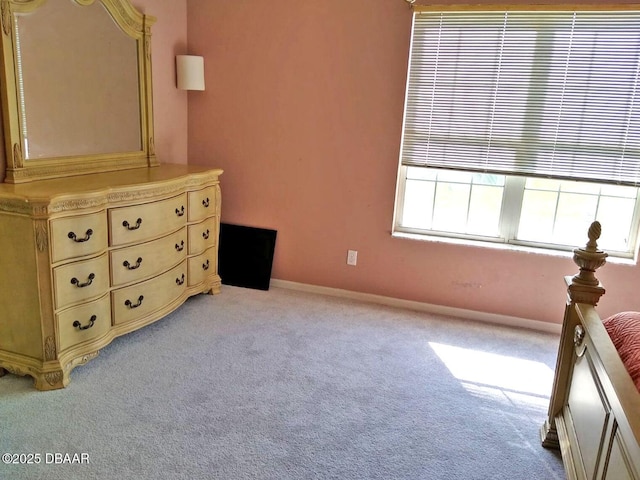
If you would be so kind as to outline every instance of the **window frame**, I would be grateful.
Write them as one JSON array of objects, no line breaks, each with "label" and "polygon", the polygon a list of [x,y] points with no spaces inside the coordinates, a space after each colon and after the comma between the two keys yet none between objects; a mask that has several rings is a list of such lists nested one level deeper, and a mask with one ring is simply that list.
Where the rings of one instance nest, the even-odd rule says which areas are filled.
[{"label": "window frame", "polygon": [[[402,148],[404,138],[409,82],[409,68],[407,74],[407,87],[403,112],[402,141],[397,176],[396,194],[394,204],[392,235],[397,236],[427,240],[444,241],[450,243],[512,248],[551,254],[565,254],[572,251],[576,246],[559,245],[554,243],[520,240],[516,238],[522,212],[526,181],[529,177],[504,173],[505,179],[499,225],[499,237],[405,227],[400,224],[405,206],[405,196],[408,165],[402,164]],[[611,5],[599,3],[547,4],[526,5],[518,6],[492,3],[477,5],[446,5],[440,4],[428,6],[413,5],[414,15],[421,12],[488,12],[492,11],[509,12],[538,11],[568,12],[573,11],[599,11],[612,12],[640,10],[640,3],[620,3]],[[635,207],[630,226],[629,241],[630,251],[607,250],[612,257],[624,260],[637,260],[638,256],[640,233],[640,189],[635,200]],[[594,181],[593,184],[604,185],[607,183]],[[411,47],[414,40],[411,33]]]},{"label": "window frame", "polygon": [[[578,245],[567,245],[549,242],[541,242],[530,240],[522,240],[517,238],[524,197],[526,182],[528,178],[536,178],[516,175],[505,175],[498,230],[498,236],[454,232],[432,229],[425,229],[403,226],[401,222],[405,204],[406,181],[408,168],[422,168],[400,165],[399,170],[392,231],[393,236],[399,237],[451,243],[523,249],[529,251],[552,254],[569,253]],[[608,247],[607,251],[611,257],[623,260],[632,260],[636,263],[640,247],[640,187],[635,199],[634,211],[630,224],[629,239],[628,243],[631,247],[630,251],[616,250]],[[606,185],[608,184],[592,182],[596,185]]]}]

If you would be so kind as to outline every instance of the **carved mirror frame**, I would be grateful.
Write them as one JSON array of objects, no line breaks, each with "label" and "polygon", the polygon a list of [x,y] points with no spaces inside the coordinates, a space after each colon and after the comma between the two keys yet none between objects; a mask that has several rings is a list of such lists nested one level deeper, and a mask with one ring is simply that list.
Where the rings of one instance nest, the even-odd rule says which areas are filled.
[{"label": "carved mirror frame", "polygon": [[22,151],[24,140],[21,125],[21,115],[18,78],[15,19],[16,15],[32,12],[44,4],[47,0],[0,0],[2,63],[0,70],[2,84],[1,88],[5,155],[6,159],[5,183],[18,183],[83,174],[103,172],[158,165],[154,148],[151,59],[151,27],[156,21],[155,17],[142,14],[127,0],[70,0],[81,6],[87,6],[97,2],[103,5],[123,33],[136,40],[138,61],[138,77],[141,144],[141,150],[134,152],[63,156],[25,160]]}]

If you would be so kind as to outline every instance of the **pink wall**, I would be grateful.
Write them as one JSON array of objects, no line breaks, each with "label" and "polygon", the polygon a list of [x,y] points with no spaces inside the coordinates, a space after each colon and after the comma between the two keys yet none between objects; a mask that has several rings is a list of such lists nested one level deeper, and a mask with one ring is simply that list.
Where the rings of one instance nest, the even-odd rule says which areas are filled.
[{"label": "pink wall", "polygon": [[[207,91],[189,93],[189,163],[223,167],[223,222],[278,229],[273,278],[357,291],[441,305],[559,323],[565,299],[562,276],[577,271],[570,258],[391,238],[391,230],[412,12],[402,0],[325,0],[320,2],[225,0],[187,0],[189,53],[205,55]],[[603,268],[600,277],[610,292],[602,299],[600,312],[606,315],[622,309],[640,309],[633,287],[640,277],[639,268],[609,264]],[[345,265],[347,249],[359,250],[358,267]],[[156,106],[164,100],[156,89]]]}]

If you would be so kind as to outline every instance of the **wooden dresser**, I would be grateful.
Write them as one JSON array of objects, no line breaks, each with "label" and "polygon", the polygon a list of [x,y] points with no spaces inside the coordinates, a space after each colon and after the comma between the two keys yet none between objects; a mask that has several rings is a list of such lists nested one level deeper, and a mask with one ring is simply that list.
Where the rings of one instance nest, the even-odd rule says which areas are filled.
[{"label": "wooden dresser", "polygon": [[99,350],[116,337],[135,330],[163,317],[178,307],[190,296],[204,292],[217,293],[220,289],[220,278],[216,272],[221,201],[219,181],[222,170],[180,165],[149,167],[18,184],[0,184],[0,306],[0,370],[34,377],[36,389],[47,390],[66,387],[72,369],[97,356]]}]

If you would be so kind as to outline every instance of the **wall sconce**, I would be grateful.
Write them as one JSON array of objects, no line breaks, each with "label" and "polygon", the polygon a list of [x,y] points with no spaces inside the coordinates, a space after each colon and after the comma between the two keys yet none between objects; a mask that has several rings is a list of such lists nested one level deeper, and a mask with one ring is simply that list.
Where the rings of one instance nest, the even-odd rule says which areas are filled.
[{"label": "wall sconce", "polygon": [[204,60],[202,56],[186,55],[176,55],[177,88],[183,90],[205,90],[204,71]]}]

